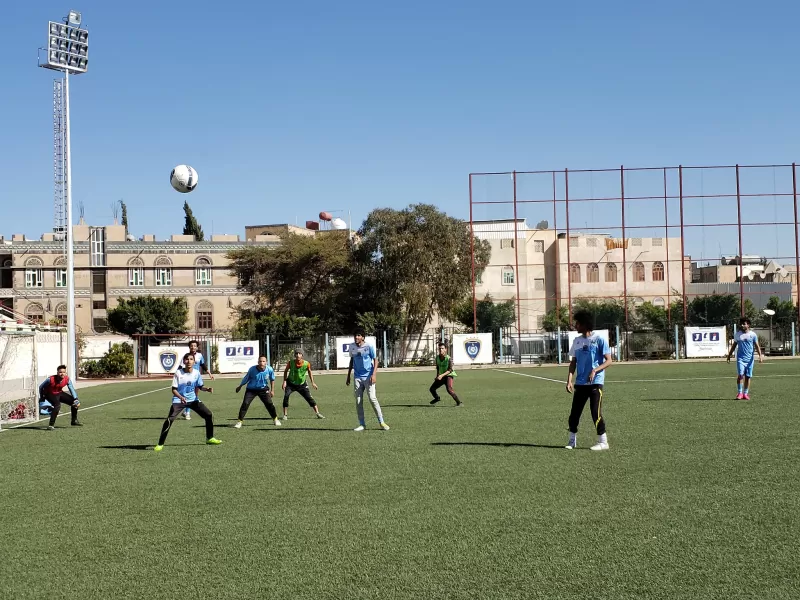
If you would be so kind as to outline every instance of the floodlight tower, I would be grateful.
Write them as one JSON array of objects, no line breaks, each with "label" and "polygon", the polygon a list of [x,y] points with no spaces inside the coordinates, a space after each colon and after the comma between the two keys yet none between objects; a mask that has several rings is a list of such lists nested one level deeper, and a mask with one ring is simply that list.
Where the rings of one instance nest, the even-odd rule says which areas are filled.
[{"label": "floodlight tower", "polygon": [[64,73],[63,97],[64,125],[64,141],[65,171],[63,175],[63,181],[65,185],[66,217],[67,285],[67,323],[68,327],[67,342],[68,347],[66,363],[69,377],[75,380],[77,368],[75,306],[74,249],[72,222],[71,165],[70,130],[69,89],[69,75],[85,73],[88,67],[88,31],[80,27],[82,18],[79,12],[71,10],[61,22],[48,21],[48,45],[43,49],[46,54],[46,60],[39,59],[39,66]]}]

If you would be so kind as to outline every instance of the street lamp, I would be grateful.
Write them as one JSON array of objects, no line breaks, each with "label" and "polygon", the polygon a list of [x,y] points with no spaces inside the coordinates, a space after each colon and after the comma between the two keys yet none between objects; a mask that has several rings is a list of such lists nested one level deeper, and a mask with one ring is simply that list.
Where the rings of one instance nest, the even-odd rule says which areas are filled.
[{"label": "street lamp", "polygon": [[39,59],[39,66],[64,73],[65,146],[66,164],[66,227],[67,273],[67,362],[68,376],[74,380],[77,372],[74,261],[71,180],[70,117],[69,104],[69,75],[85,73],[88,68],[88,31],[80,27],[82,19],[81,13],[72,10],[61,22],[48,21],[48,42],[46,47],[42,49],[46,54],[46,60]]},{"label": "street lamp", "polygon": [[772,337],[772,318],[776,313],[774,309],[765,308],[762,312],[770,317],[769,336],[769,349],[771,353]]}]

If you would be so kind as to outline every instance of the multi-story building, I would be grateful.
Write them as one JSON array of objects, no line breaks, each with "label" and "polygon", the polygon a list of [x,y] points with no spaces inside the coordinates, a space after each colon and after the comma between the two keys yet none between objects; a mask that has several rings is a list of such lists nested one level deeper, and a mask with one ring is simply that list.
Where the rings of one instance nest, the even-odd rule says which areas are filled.
[{"label": "multi-story building", "polygon": [[666,306],[682,288],[683,282],[691,277],[691,264],[688,258],[682,261],[680,238],[635,238],[617,239],[607,234],[570,232],[569,236],[551,229],[529,228],[525,220],[519,219],[515,224],[514,220],[481,221],[472,223],[476,238],[488,240],[492,248],[491,263],[476,279],[476,295],[482,299],[488,292],[495,301],[518,299],[520,330],[534,331],[542,328],[545,314],[557,305],[565,305],[582,297],[599,300],[627,298],[636,304],[648,301],[657,306]]},{"label": "multi-story building", "polygon": [[[82,223],[73,227],[74,237],[76,323],[78,331],[88,334],[105,332],[108,328],[107,310],[116,306],[119,299],[139,296],[186,297],[189,305],[189,329],[195,331],[223,330],[232,327],[236,309],[251,301],[237,286],[237,280],[229,273],[227,252],[249,245],[274,245],[278,243],[274,236],[254,236],[253,241],[241,242],[238,235],[213,235],[209,241],[195,241],[194,236],[174,235],[167,241],[157,241],[153,235],[144,235],[138,240],[126,235],[125,227],[120,225],[96,227]],[[67,312],[66,296],[67,282],[65,243],[48,232],[39,240],[32,241],[15,234],[10,241],[0,238],[0,300],[6,311],[37,323],[65,323]]]}]

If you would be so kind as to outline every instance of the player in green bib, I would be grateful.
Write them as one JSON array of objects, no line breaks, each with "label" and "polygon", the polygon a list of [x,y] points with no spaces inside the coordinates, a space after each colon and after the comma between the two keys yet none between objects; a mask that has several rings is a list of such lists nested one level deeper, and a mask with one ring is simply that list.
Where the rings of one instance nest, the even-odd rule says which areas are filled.
[{"label": "player in green bib", "polygon": [[429,403],[432,405],[442,400],[438,394],[438,389],[444,385],[449,395],[455,400],[456,406],[462,406],[462,403],[453,388],[453,380],[457,375],[454,370],[451,357],[447,353],[447,347],[445,343],[441,342],[438,347],[438,353],[436,357],[436,378],[431,386],[429,390],[434,399]]},{"label": "player in green bib", "polygon": [[288,419],[289,396],[294,392],[298,392],[306,401],[313,410],[317,418],[322,419],[325,417],[320,413],[316,402],[312,396],[308,386],[307,379],[316,391],[318,387],[313,379],[313,375],[310,363],[304,360],[302,350],[296,350],[294,354],[294,359],[287,362],[284,372],[284,380],[282,384],[282,389],[284,390],[283,409],[283,420]]}]

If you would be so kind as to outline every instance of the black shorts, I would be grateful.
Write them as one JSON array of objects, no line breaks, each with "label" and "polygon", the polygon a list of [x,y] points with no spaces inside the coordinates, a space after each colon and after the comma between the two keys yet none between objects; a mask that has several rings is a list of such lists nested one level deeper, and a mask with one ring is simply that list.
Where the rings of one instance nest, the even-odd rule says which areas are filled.
[{"label": "black shorts", "polygon": [[602,392],[603,388],[603,384],[592,384],[588,385],[574,385],[574,398],[579,400],[586,401],[590,399],[594,392]]}]

